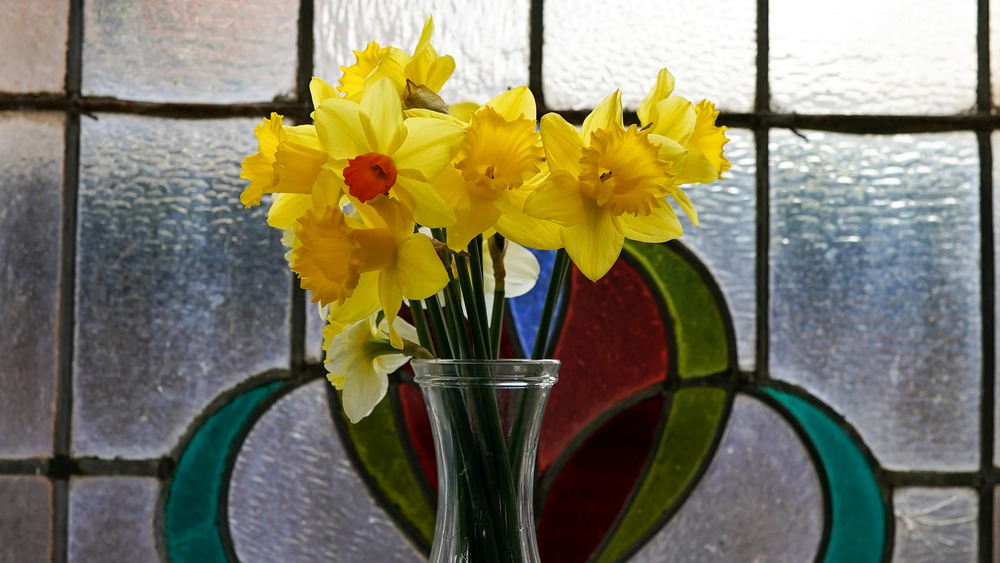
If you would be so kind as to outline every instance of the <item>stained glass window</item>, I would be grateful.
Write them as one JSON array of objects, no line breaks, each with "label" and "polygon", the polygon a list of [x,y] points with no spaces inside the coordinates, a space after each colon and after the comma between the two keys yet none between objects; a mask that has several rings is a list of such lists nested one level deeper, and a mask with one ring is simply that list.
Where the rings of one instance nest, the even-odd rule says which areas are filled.
[{"label": "stained glass window", "polygon": [[[320,317],[286,269],[278,234],[238,202],[240,161],[254,146],[253,125],[273,110],[304,123],[311,112],[308,82],[313,75],[334,81],[368,40],[412,48],[428,13],[436,16],[435,47],[455,58],[458,70],[441,95],[481,103],[505,89],[528,83],[543,114],[554,110],[576,124],[614,87],[621,86],[629,121],[661,66],[677,76],[677,94],[716,100],[729,137],[726,181],[688,190],[702,221],[677,241],[659,245],[627,244],[619,264],[598,284],[574,272],[564,290],[554,349],[563,366],[542,427],[536,488],[540,548],[545,561],[983,561],[1000,557],[996,299],[1000,117],[1000,5],[990,0],[807,3],[792,1],[519,0],[514,2],[247,0],[41,0],[3,4],[0,14],[0,389],[0,561],[425,561],[433,532],[437,470],[422,398],[405,369],[392,376],[389,398],[359,425],[348,422],[323,374]],[[541,279],[537,289],[512,301],[505,351],[530,349],[553,255],[540,251]]]}]

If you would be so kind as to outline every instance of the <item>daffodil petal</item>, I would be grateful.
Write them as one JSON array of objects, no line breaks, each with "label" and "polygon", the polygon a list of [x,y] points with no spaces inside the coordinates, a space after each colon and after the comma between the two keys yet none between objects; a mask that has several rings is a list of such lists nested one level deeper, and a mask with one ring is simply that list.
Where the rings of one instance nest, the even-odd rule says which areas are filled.
[{"label": "daffodil petal", "polygon": [[366,365],[362,362],[357,362],[355,370],[347,374],[343,386],[342,402],[344,411],[352,423],[356,423],[369,415],[377,404],[385,397],[388,387],[388,380],[387,375],[380,374],[370,365]]},{"label": "daffodil petal", "polygon": [[397,170],[413,169],[418,170],[427,178],[432,178],[442,171],[452,160],[460,148],[465,136],[465,128],[447,120],[421,117],[413,117],[405,120],[404,125],[407,131],[406,137],[399,149],[391,156]]},{"label": "daffodil petal", "polygon": [[397,255],[396,270],[398,274],[398,284],[403,296],[409,299],[425,299],[443,289],[450,279],[429,238],[421,233],[417,233],[410,236],[400,244]]},{"label": "daffodil petal", "polygon": [[584,198],[581,191],[579,180],[564,170],[556,170],[550,174],[546,180],[525,199],[524,212],[529,216],[556,221],[564,226],[573,225],[582,221],[585,214],[584,209]]},{"label": "daffodil petal", "polygon": [[505,120],[512,121],[517,119],[524,118],[534,121],[536,117],[536,109],[534,97],[527,86],[522,86],[509,90],[497,96],[486,104],[494,108]]},{"label": "daffodil petal", "polygon": [[540,266],[536,257],[526,248],[518,244],[509,242],[506,251],[506,257],[504,263],[506,272],[505,283],[505,294],[507,298],[517,297],[525,294],[533,288],[537,282],[540,271]]},{"label": "daffodil petal", "polygon": [[493,226],[501,215],[501,211],[490,201],[473,196],[468,199],[468,205],[463,209],[456,209],[457,221],[452,225],[448,227],[447,236],[448,247],[456,251],[464,250],[472,239]]},{"label": "daffodil petal", "polygon": [[581,131],[584,146],[589,146],[590,137],[593,132],[599,129],[610,129],[615,127],[623,128],[623,119],[621,95],[621,91],[617,90],[605,98],[585,119]]},{"label": "daffodil petal", "polygon": [[395,267],[390,267],[382,270],[379,276],[378,287],[379,300],[380,300],[386,319],[389,324],[389,336],[392,346],[398,349],[403,349],[403,344],[402,339],[395,329],[393,324],[398,314],[401,307],[403,295],[400,288],[400,280]]},{"label": "daffodil petal", "polygon": [[720,174],[711,161],[701,151],[691,150],[688,154],[676,180],[676,184],[710,183],[720,179]]},{"label": "daffodil petal", "polygon": [[507,192],[492,202],[502,213],[495,223],[496,230],[509,241],[540,250],[554,250],[562,247],[562,241],[559,226],[550,221],[536,218],[528,215],[523,211],[528,194],[519,190]]},{"label": "daffodil petal", "polygon": [[675,81],[673,76],[665,67],[659,71],[655,85],[641,102],[637,112],[640,122],[643,127],[651,123],[659,120],[656,110],[656,104],[661,100],[670,96],[674,88]]},{"label": "daffodil petal", "polygon": [[339,98],[329,98],[322,103],[315,113],[316,130],[319,138],[329,155],[334,159],[343,160],[371,152],[361,124],[360,104]]},{"label": "daffodil petal", "polygon": [[695,207],[684,190],[676,186],[673,186],[670,191],[670,195],[674,198],[691,221],[695,226],[699,225],[698,215]]},{"label": "daffodil petal", "polygon": [[656,104],[657,112],[657,121],[648,124],[652,133],[664,136],[682,144],[686,143],[694,130],[697,119],[694,106],[691,102],[681,96],[671,96],[662,100]]},{"label": "daffodil petal", "polygon": [[609,271],[619,256],[624,243],[624,237],[615,226],[609,213],[589,200],[585,206],[584,219],[580,223],[563,229],[562,234],[566,250],[570,257],[583,274],[592,281],[597,281]]},{"label": "daffodil petal", "polygon": [[366,89],[361,100],[361,121],[369,145],[376,153],[389,155],[393,154],[402,143],[407,131],[403,127],[403,114],[398,94],[388,78],[382,78]]},{"label": "daffodil petal", "polygon": [[540,124],[540,130],[547,163],[550,169],[566,170],[575,177],[579,176],[581,169],[580,161],[583,145],[580,132],[563,118],[557,114],[551,113],[542,116]]},{"label": "daffodil petal", "polygon": [[397,197],[412,210],[415,221],[420,224],[431,228],[450,227],[458,220],[455,212],[435,189],[425,180],[419,177],[419,173],[411,175],[401,171],[398,175],[396,184],[393,189]]},{"label": "daffodil petal", "polygon": [[340,98],[340,95],[335,87],[319,78],[313,77],[310,82],[309,87],[311,97],[314,108],[318,108],[326,99],[333,98]]},{"label": "daffodil petal", "polygon": [[683,228],[671,206],[666,200],[661,200],[659,207],[654,207],[648,216],[638,216],[626,213],[618,218],[624,236],[629,239],[651,243],[661,243],[682,236]]},{"label": "daffodil petal", "polygon": [[267,224],[272,227],[280,229],[289,229],[293,227],[298,219],[308,210],[313,208],[313,197],[309,194],[281,193],[275,195],[268,212]]},{"label": "daffodil petal", "polygon": [[328,313],[328,322],[344,325],[354,323],[369,316],[378,310],[380,306],[378,287],[379,271],[361,273],[358,283],[349,299],[345,300],[344,305],[331,304]]},{"label": "daffodil petal", "polygon": [[424,85],[436,92],[440,90],[453,73],[456,67],[454,59],[449,55],[444,55],[436,58],[429,66],[425,80]]}]

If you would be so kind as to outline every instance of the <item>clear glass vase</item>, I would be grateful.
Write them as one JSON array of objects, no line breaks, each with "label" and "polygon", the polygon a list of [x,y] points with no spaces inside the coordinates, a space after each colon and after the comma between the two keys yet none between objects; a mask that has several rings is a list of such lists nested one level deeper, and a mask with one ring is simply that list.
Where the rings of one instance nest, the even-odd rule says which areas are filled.
[{"label": "clear glass vase", "polygon": [[438,503],[435,532],[430,562],[471,562],[525,563],[539,561],[533,505],[534,470],[541,419],[551,387],[556,382],[559,362],[552,360],[414,360],[412,364],[416,382],[421,388],[431,422],[438,466]]}]

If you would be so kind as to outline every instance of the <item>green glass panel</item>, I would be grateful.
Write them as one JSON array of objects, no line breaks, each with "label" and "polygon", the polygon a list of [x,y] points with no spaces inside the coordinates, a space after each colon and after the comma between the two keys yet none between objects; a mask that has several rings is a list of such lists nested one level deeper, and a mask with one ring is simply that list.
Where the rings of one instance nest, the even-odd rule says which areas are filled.
[{"label": "green glass panel", "polygon": [[831,563],[845,561],[857,562],[880,561],[883,553],[886,529],[886,513],[879,487],[869,463],[856,444],[835,421],[819,409],[801,398],[772,389],[764,389],[790,411],[806,431],[818,453],[828,480],[831,500],[830,541],[823,561]]},{"label": "green glass panel", "polygon": [[341,417],[343,429],[360,462],[371,481],[391,507],[390,512],[401,516],[407,526],[426,544],[422,547],[429,547],[433,536],[435,521],[435,511],[426,495],[416,472],[420,469],[412,464],[400,439],[405,422],[396,418],[390,400],[382,400],[369,416],[355,424],[349,422],[338,403],[336,408]]},{"label": "green glass panel", "polygon": [[726,326],[716,296],[700,273],[683,257],[669,245],[636,243],[632,241],[626,241],[625,249],[646,271],[664,297],[672,315],[677,348],[677,361],[678,373],[681,378],[704,376],[723,372],[729,368],[731,361]]},{"label": "green glass panel", "polygon": [[172,561],[226,562],[226,556],[220,536],[218,512],[223,479],[231,450],[257,406],[282,384],[279,380],[254,388],[239,396],[216,411],[193,436],[181,455],[175,470],[166,502],[164,527],[168,554]]},{"label": "green glass panel", "polygon": [[674,396],[669,416],[648,471],[635,494],[634,501],[626,510],[617,528],[606,542],[596,561],[613,561],[632,550],[657,527],[662,524],[664,516],[670,512],[710,458],[710,454],[725,417],[729,396],[726,391],[715,388],[686,388],[678,391]]}]

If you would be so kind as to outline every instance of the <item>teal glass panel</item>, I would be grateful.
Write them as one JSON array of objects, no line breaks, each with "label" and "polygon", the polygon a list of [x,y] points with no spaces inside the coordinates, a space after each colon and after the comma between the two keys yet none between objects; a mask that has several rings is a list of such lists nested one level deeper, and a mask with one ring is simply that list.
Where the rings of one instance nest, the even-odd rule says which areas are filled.
[{"label": "teal glass panel", "polygon": [[280,386],[280,382],[272,382],[249,390],[221,407],[205,421],[186,444],[175,470],[166,501],[164,517],[164,530],[168,553],[173,561],[227,561],[221,538],[219,526],[220,492],[225,485],[222,481],[226,476],[226,468],[233,448],[244,431],[255,409]]},{"label": "teal glass panel", "polygon": [[830,540],[822,559],[828,563],[847,561],[860,563],[881,561],[887,532],[886,513],[879,487],[868,461],[854,442],[830,416],[805,400],[785,392],[767,389],[795,418],[804,429],[818,454],[828,483],[830,498]]}]

